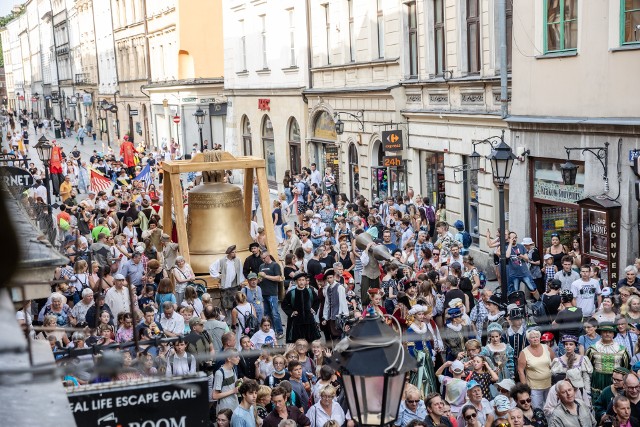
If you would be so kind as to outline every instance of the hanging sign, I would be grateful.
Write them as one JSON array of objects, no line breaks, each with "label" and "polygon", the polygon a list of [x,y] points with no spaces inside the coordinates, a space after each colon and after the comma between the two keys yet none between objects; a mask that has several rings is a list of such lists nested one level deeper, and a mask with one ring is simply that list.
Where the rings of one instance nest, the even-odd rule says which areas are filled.
[{"label": "hanging sign", "polygon": [[402,164],[402,156],[384,156],[383,161],[383,166],[388,167],[400,167]]},{"label": "hanging sign", "polygon": [[176,115],[173,117],[173,121],[175,124],[179,124],[181,120],[180,116]]},{"label": "hanging sign", "polygon": [[15,194],[20,193],[35,185],[35,179],[27,170],[13,166],[2,166],[0,169],[0,181],[4,183],[8,189]]},{"label": "hanging sign", "polygon": [[393,152],[402,151],[403,147],[403,139],[401,130],[391,130],[389,131],[383,131],[382,134],[383,150]]}]

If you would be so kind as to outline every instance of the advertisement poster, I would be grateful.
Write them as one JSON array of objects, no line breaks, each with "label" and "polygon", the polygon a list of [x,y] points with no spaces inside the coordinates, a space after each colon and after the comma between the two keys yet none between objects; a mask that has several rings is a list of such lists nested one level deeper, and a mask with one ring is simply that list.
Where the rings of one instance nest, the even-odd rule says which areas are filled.
[{"label": "advertisement poster", "polygon": [[606,259],[608,252],[608,246],[609,242],[606,212],[592,209],[583,209],[583,224],[585,243],[585,247],[591,256],[592,255]]},{"label": "advertisement poster", "polygon": [[209,411],[208,386],[206,376],[194,378],[152,381],[108,388],[84,388],[79,391],[71,391],[68,395],[69,404],[78,426],[119,427],[175,426],[186,427],[209,425]]}]

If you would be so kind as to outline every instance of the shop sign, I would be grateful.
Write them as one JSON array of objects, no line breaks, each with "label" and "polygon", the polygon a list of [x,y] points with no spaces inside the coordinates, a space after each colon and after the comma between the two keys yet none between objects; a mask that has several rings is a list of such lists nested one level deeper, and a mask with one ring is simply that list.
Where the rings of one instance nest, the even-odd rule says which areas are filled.
[{"label": "shop sign", "polygon": [[68,394],[69,405],[78,426],[123,427],[134,427],[177,426],[181,427],[202,426],[208,423],[209,408],[208,395],[208,387],[206,378],[196,378],[187,380],[182,379],[174,382],[166,380],[138,385],[132,385],[107,389],[102,388],[83,391],[72,392]]},{"label": "shop sign", "polygon": [[400,167],[402,164],[402,156],[384,156],[383,161],[383,166],[388,167]]},{"label": "shop sign", "polygon": [[211,103],[213,104],[209,104],[209,115],[212,116],[225,116],[227,113],[227,103]]},{"label": "shop sign", "polygon": [[192,102],[196,102],[197,98],[195,97],[188,97],[186,98],[182,98],[181,102],[182,101],[184,103]]},{"label": "shop sign", "polygon": [[86,93],[82,95],[82,101],[83,105],[87,106],[92,104],[92,94],[88,93]]},{"label": "shop sign", "polygon": [[138,116],[139,112],[137,109],[133,109],[129,110],[129,116]]},{"label": "shop sign", "polygon": [[35,179],[27,170],[13,166],[2,166],[0,169],[0,181],[4,183],[8,189],[9,189],[15,194],[20,193],[35,185]]},{"label": "shop sign", "polygon": [[583,197],[583,186],[570,186],[553,182],[538,180],[534,180],[534,191],[533,198],[548,200],[556,202],[574,204]]},{"label": "shop sign", "polygon": [[270,99],[258,99],[258,109],[261,111],[270,111]]},{"label": "shop sign", "polygon": [[607,258],[609,232],[608,228],[606,212],[592,209],[583,209],[583,226],[585,243],[585,247],[590,255]]},{"label": "shop sign", "polygon": [[388,131],[382,131],[383,151],[389,151],[393,152],[402,151],[403,147],[403,139],[401,130],[392,130]]}]

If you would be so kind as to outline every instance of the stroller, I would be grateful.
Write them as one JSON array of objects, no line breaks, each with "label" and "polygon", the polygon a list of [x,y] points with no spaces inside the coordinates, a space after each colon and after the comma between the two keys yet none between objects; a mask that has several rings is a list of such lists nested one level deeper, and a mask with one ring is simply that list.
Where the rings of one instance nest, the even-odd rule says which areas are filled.
[{"label": "stroller", "polygon": [[520,315],[524,318],[525,324],[529,324],[530,314],[528,307],[527,308],[526,296],[525,292],[521,291],[517,291],[509,294],[507,298],[508,304],[507,308],[511,307],[511,309],[508,309],[508,315],[512,315],[511,311],[518,310]]}]

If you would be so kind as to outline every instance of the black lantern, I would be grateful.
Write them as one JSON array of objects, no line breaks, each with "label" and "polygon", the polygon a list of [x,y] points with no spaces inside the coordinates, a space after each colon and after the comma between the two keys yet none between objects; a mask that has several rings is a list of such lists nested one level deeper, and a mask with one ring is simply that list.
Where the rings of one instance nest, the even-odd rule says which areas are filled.
[{"label": "black lantern", "polygon": [[206,114],[199,106],[198,108],[194,114],[193,114],[196,120],[197,125],[200,127],[202,127],[204,123]]},{"label": "black lantern", "polygon": [[367,317],[362,318],[351,330],[349,336],[343,339],[334,349],[330,364],[342,374],[348,404],[353,419],[361,425],[382,426],[391,423],[396,419],[409,371],[417,367],[416,361],[403,346],[401,336],[383,321],[382,317],[370,312]]},{"label": "black lantern", "polygon": [[568,158],[566,162],[560,166],[562,174],[563,183],[566,185],[575,185],[578,167],[575,163],[572,163]]},{"label": "black lantern", "polygon": [[344,132],[344,121],[343,123],[339,117],[335,124],[335,128],[337,136],[338,135],[342,135]]},{"label": "black lantern", "polygon": [[476,151],[474,146],[474,150],[473,152],[469,157],[470,163],[470,167],[472,171],[478,171],[480,168],[480,161],[481,155]]},{"label": "black lantern", "polygon": [[48,167],[51,159],[51,155],[53,146],[49,142],[47,138],[43,134],[38,140],[37,144],[34,147],[36,148],[39,158],[42,162],[45,167]]},{"label": "black lantern", "polygon": [[494,182],[500,185],[504,185],[510,176],[513,165],[516,158],[511,149],[503,140],[493,149],[489,157],[488,157],[491,162]]}]

